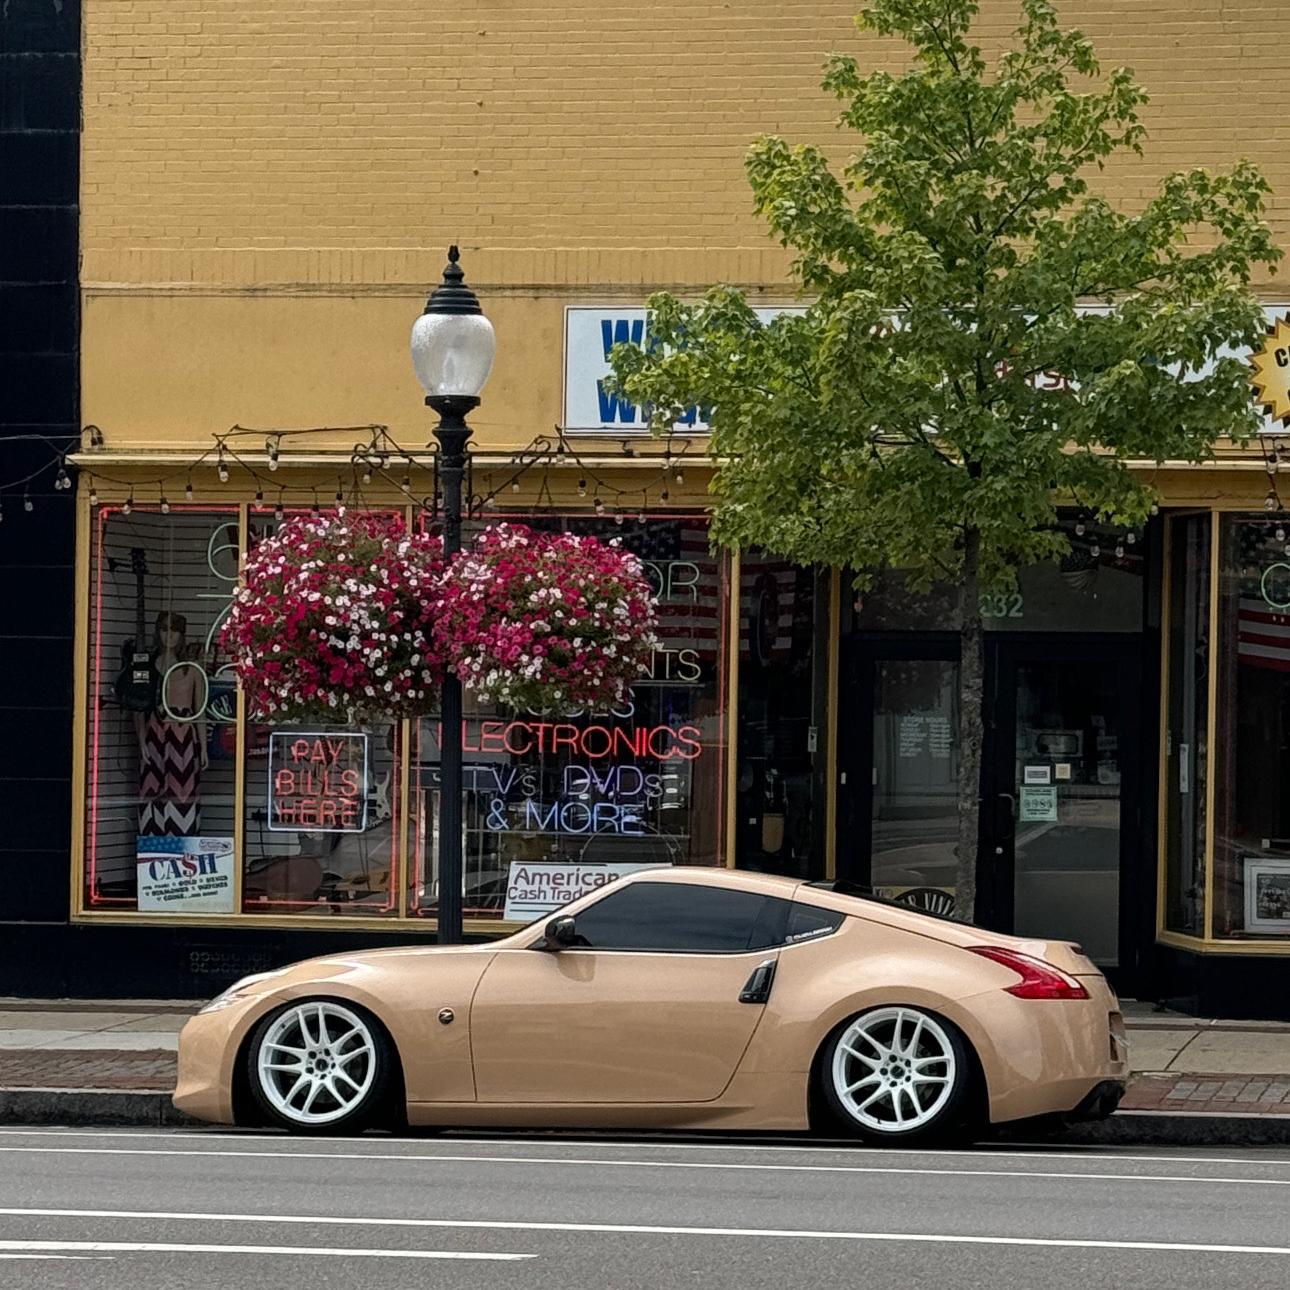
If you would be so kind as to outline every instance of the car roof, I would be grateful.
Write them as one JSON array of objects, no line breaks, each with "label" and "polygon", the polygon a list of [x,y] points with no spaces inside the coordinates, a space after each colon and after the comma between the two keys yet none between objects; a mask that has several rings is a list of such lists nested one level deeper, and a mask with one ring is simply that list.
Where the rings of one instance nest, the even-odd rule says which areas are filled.
[{"label": "car roof", "polygon": [[684,883],[724,887],[791,899],[797,889],[803,887],[805,879],[711,866],[661,866],[624,875],[618,883],[641,882],[655,882]]},{"label": "car roof", "polygon": [[[983,935],[980,929],[883,900],[868,898],[856,892],[839,891],[830,884],[814,884],[804,879],[710,866],[661,866],[624,875],[616,884],[642,881],[717,886],[798,901],[954,944],[977,944]],[[993,940],[1005,939],[993,933]]]}]

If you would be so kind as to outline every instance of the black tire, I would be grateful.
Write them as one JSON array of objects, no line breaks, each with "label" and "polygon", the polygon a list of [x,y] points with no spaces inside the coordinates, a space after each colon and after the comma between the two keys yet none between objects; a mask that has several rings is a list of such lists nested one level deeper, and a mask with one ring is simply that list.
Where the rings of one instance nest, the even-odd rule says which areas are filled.
[{"label": "black tire", "polygon": [[[402,1098],[397,1054],[385,1028],[369,1011],[346,1000],[321,997],[290,1001],[269,1013],[255,1027],[246,1048],[244,1073],[252,1099],[261,1117],[268,1123],[295,1133],[311,1135],[348,1135],[374,1127],[394,1127],[403,1121],[405,1108],[397,1104]],[[358,1060],[370,1061],[370,1080],[365,1069],[359,1083],[365,1087],[346,1108],[324,1093],[320,1094],[322,1121],[311,1121],[289,1115],[263,1082],[272,1076],[261,1072],[260,1056],[264,1045],[286,1014],[320,1005],[330,1017],[346,1014],[364,1028],[363,1038],[371,1046],[370,1060],[358,1053]],[[324,1043],[307,1051],[320,1052],[331,1051]],[[329,1074],[339,1063],[332,1059]]]},{"label": "black tire", "polygon": [[[969,1142],[980,1128],[978,1101],[979,1065],[970,1044],[959,1029],[942,1016],[927,1009],[905,1005],[867,1009],[844,1020],[826,1039],[816,1064],[816,1083],[821,1105],[827,1110],[831,1128],[873,1144],[937,1144]],[[903,1127],[895,1120],[894,1103],[889,1096],[881,1096],[868,1120],[860,1118],[838,1089],[834,1071],[840,1046],[857,1023],[897,1010],[915,1023],[920,1017],[937,1038],[937,1047],[944,1047],[953,1057],[952,1076],[946,1067],[939,1068],[949,1077],[943,1096],[928,1097],[919,1107],[919,1122]],[[892,1111],[890,1125],[873,1123],[873,1118],[881,1114],[884,1102]],[[910,1093],[895,1092],[902,1108],[908,1110]],[[939,1103],[929,1114],[925,1111],[939,1097]],[[887,1076],[873,1091],[887,1087]],[[938,1068],[931,1064],[925,1068],[929,1072]],[[868,1070],[868,1063],[860,1068],[862,1074]]]}]

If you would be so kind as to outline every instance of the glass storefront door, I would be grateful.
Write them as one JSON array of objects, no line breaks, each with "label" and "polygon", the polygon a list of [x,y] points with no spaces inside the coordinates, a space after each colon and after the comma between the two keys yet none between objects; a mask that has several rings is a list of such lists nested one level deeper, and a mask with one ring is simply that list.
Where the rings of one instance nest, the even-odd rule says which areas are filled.
[{"label": "glass storefront door", "polygon": [[[1053,635],[1041,638],[995,637],[987,643],[987,701],[976,922],[1015,934],[1077,941],[1101,965],[1113,969],[1122,962],[1123,923],[1136,936],[1124,891],[1137,877],[1123,861],[1140,821],[1138,727],[1140,642],[1133,637]],[[878,894],[939,913],[952,910],[956,883],[959,722],[957,640],[949,635],[919,640],[865,642],[847,662],[852,708],[859,717],[843,760],[837,874],[872,887]]]},{"label": "glass storefront door", "polygon": [[1133,653],[1119,644],[1087,644],[1073,648],[1054,641],[1039,649],[1006,643],[998,645],[996,717],[987,746],[986,784],[994,793],[983,826],[983,859],[989,862],[988,907],[994,924],[1021,935],[1077,941],[1098,964],[1112,968],[1120,963],[1121,871],[1126,804],[1135,801],[1137,683],[1133,674]]}]

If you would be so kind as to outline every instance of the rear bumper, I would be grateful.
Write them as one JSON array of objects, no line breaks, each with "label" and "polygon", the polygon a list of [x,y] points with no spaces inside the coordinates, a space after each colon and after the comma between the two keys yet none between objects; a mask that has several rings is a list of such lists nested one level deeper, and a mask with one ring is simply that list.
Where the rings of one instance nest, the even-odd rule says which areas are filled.
[{"label": "rear bumper", "polygon": [[991,1121],[996,1124],[1044,1115],[1098,1117],[1114,1110],[1129,1078],[1128,1052],[1117,1000],[1100,978],[1086,978],[1090,999],[1075,1001],[1018,1001],[1005,994],[992,1000],[989,1014],[992,1058],[984,1061]]}]

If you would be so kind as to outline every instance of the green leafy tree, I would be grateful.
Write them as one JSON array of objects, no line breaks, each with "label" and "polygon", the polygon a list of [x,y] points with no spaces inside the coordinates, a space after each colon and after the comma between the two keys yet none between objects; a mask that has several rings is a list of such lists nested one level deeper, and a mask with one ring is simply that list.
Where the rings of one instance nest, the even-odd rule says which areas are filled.
[{"label": "green leafy tree", "polygon": [[715,286],[696,304],[653,295],[649,348],[617,347],[612,356],[617,386],[650,408],[651,428],[665,432],[693,404],[709,411],[717,474],[713,536],[727,547],[760,546],[797,561],[859,569],[861,585],[881,565],[909,569],[916,586],[947,578],[962,588],[957,911],[973,917],[983,729],[983,630],[980,595],[1012,586],[1017,568],[1067,553],[1057,507],[1074,503],[1118,525],[1140,526],[1154,500],[1131,461],[1205,460],[1218,437],[1248,438],[1258,425],[1244,368],[1231,349],[1252,343],[1264,325],[1250,278],[1280,257],[1262,217],[1267,184],[1251,163],[1217,176],[1198,169],[1171,175],[1139,209],[1121,210],[1091,191],[1089,180],[1117,150],[1142,151],[1144,92],[1125,68],[1103,75],[1085,35],[1062,29],[1048,0],[1024,0],[1011,47],[990,65],[971,39],[975,0],[877,0],[856,18],[859,29],[909,43],[909,70],[863,72],[852,57],[833,56],[822,84],[843,102],[840,124],[860,135],[855,154],[836,172],[820,149],[762,136],[745,159],[757,210],[792,256],[792,273],[808,305],[762,324],[739,290]]}]

